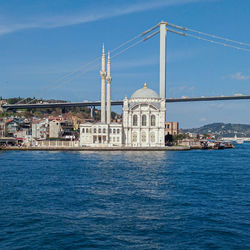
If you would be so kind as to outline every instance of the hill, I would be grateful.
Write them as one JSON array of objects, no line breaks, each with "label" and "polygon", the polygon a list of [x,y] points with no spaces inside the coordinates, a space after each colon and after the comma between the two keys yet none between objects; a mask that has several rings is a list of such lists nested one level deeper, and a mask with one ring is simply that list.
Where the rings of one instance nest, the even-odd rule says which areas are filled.
[{"label": "hill", "polygon": [[250,125],[248,124],[244,124],[218,123],[214,123],[206,125],[205,125],[199,128],[184,129],[184,132],[188,132],[202,134],[213,134],[217,136],[218,138],[219,136],[226,137],[232,137],[236,135],[239,137],[250,137]]}]

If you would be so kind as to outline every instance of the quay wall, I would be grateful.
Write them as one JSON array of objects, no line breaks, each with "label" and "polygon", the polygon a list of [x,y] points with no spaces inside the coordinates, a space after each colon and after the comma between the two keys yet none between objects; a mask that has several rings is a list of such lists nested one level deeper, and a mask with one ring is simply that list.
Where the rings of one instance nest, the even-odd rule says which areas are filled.
[{"label": "quay wall", "polygon": [[190,150],[190,147],[179,146],[163,147],[154,147],[148,148],[150,147],[137,147],[139,148],[133,147],[62,147],[58,146],[54,147],[44,147],[46,146],[40,147],[23,147],[11,146],[13,147],[8,147],[2,148],[2,150],[11,151],[11,150],[26,151],[183,151]]}]

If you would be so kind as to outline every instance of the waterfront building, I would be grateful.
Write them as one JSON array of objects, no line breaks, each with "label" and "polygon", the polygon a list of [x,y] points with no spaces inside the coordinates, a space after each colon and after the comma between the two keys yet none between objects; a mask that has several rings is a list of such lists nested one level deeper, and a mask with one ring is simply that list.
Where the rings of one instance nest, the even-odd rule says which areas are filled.
[{"label": "waterfront building", "polygon": [[53,120],[49,122],[49,137],[52,138],[58,138],[60,137],[62,133],[62,129],[60,121],[56,120]]},{"label": "waterfront building", "polygon": [[124,139],[125,146],[136,147],[161,147],[165,146],[164,130],[165,116],[166,109],[165,108],[165,100],[159,97],[157,93],[151,89],[147,88],[147,84],[145,83],[143,88],[138,90],[133,93],[130,99],[128,99],[125,97],[123,105],[123,117]]},{"label": "waterfront building", "polygon": [[[147,84],[145,82],[144,87],[134,92],[131,98],[124,97],[123,106],[123,123],[115,123],[111,121],[111,73],[110,68],[111,64],[110,59],[110,55],[108,52],[107,73],[105,70],[105,52],[103,46],[102,55],[102,68],[100,72],[101,76],[101,122],[93,123],[88,122],[80,125],[80,146],[101,147],[113,147],[117,146],[134,147],[165,147],[165,111],[166,113],[165,104],[165,99],[160,97],[154,90],[147,88]],[[105,90],[104,84],[106,80],[107,84],[107,93]]]},{"label": "waterfront building", "polygon": [[0,137],[5,137],[6,133],[5,120],[6,119],[0,119]]},{"label": "waterfront building", "polygon": [[49,124],[48,119],[44,119],[42,120],[33,121],[32,124],[32,138],[35,139],[39,140],[43,140],[47,139],[49,131]]},{"label": "waterfront building", "polygon": [[179,123],[177,122],[165,122],[165,136],[168,135],[178,135],[179,131]]}]

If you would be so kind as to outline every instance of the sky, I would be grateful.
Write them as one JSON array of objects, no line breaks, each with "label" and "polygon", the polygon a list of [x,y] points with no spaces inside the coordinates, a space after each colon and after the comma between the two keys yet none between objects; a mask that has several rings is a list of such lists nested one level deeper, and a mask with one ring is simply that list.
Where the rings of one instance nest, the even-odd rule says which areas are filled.
[{"label": "sky", "polygon": [[[162,20],[192,29],[246,43],[250,43],[249,25],[250,21],[250,0],[244,0],[105,0],[80,0],[76,1],[62,0],[45,0],[41,1],[27,0],[0,0],[0,95],[4,98],[17,96],[62,99],[70,101],[100,100],[100,60],[102,43],[106,44],[104,49],[111,51],[111,72],[112,77],[111,92],[113,100],[122,99],[126,96],[130,97],[133,92],[142,87],[146,80],[149,87],[159,93],[159,35],[139,44],[116,56],[117,51],[112,52],[118,46],[157,24]],[[167,77],[166,96],[170,98],[186,96],[191,97],[243,94],[250,94],[250,52],[213,44],[190,37],[184,37],[168,32],[167,37]],[[181,128],[197,127],[213,122],[250,123],[250,101],[246,100],[237,101],[182,103],[167,104],[167,121],[179,121]],[[122,111],[114,107],[114,111]],[[134,40],[128,46],[133,44]]]}]

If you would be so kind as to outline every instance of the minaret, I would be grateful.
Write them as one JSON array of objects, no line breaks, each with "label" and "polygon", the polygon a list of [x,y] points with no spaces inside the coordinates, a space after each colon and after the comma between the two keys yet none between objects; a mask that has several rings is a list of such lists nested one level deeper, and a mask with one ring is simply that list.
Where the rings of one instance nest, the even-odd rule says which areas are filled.
[{"label": "minaret", "polygon": [[102,123],[106,123],[106,120],[105,115],[106,111],[105,94],[105,82],[106,78],[105,63],[105,54],[104,45],[103,43],[102,54],[102,67],[100,72],[101,78],[101,121]]},{"label": "minaret", "polygon": [[108,50],[108,54],[107,69],[107,75],[106,79],[107,83],[107,124],[110,124],[111,122],[111,80],[112,82],[111,73],[111,66],[110,53]]}]

